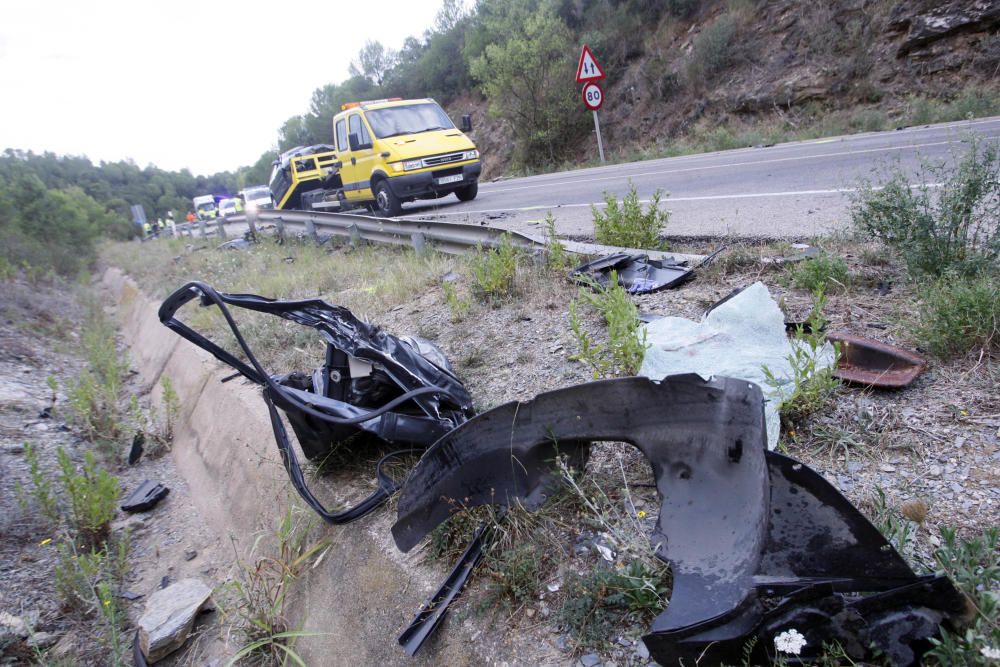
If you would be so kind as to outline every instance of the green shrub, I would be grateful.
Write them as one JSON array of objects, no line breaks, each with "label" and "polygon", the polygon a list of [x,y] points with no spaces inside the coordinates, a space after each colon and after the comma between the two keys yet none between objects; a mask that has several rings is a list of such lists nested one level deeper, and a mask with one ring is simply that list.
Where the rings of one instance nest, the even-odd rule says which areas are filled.
[{"label": "green shrub", "polygon": [[570,261],[565,248],[558,238],[555,225],[555,220],[551,212],[547,212],[545,222],[546,234],[547,238],[546,245],[546,263],[549,269],[554,271],[561,272],[566,270],[570,266]]},{"label": "green shrub", "polygon": [[32,487],[29,493],[19,480],[15,482],[16,493],[20,504],[27,513],[30,509],[29,494],[37,504],[39,511],[50,525],[54,527],[62,523],[58,503],[52,482],[42,470],[37,453],[30,443],[24,443],[25,458],[29,468],[29,475]]},{"label": "green shrub", "polygon": [[517,545],[496,555],[488,554],[486,558],[486,581],[483,605],[490,608],[515,609],[535,599],[543,583],[545,557],[540,547],[532,543]]},{"label": "green shrub", "polygon": [[[928,274],[936,276],[950,270],[968,274],[997,271],[1000,258],[1000,155],[995,144],[980,145],[974,141],[969,151],[956,166],[924,164],[916,179],[919,187],[910,187],[912,177],[896,167],[887,183],[879,190],[870,183],[863,183],[854,202],[851,215],[854,226],[864,235],[882,240],[899,251],[912,275]],[[940,189],[931,188],[931,183],[940,183]]]},{"label": "green shrub", "polygon": [[659,189],[652,195],[647,209],[644,213],[635,187],[630,181],[630,192],[623,198],[620,206],[615,196],[608,192],[603,193],[606,205],[603,215],[596,205],[592,207],[595,230],[595,238],[598,243],[629,248],[656,248],[662,245],[660,237],[669,219],[669,211],[660,211],[659,206],[662,193]]},{"label": "green shrub", "polygon": [[116,511],[117,503],[121,493],[117,478],[112,476],[106,471],[97,467],[94,455],[89,451],[85,453],[83,464],[79,473],[66,451],[60,447],[57,451],[57,459],[60,471],[58,477],[69,503],[68,524],[83,546],[95,548],[103,544],[109,534],[111,521]]},{"label": "green shrub", "polygon": [[836,364],[837,351],[835,346],[833,364],[827,368],[820,365],[827,337],[821,332],[827,321],[822,313],[826,301],[825,294],[821,288],[814,295],[814,306],[807,321],[807,327],[797,327],[793,339],[792,353],[788,357],[793,373],[791,388],[787,387],[785,381],[776,377],[766,365],[762,367],[766,384],[779,392],[782,398],[779,408],[782,419],[793,424],[821,409],[839,387],[839,382],[832,374]]},{"label": "green shrub", "polygon": [[724,14],[703,30],[694,40],[693,47],[687,69],[688,80],[693,83],[704,83],[728,66],[732,61],[736,52],[735,41],[737,26],[736,21],[728,14]]},{"label": "green shrub", "polygon": [[922,285],[919,289],[920,299],[915,320],[914,334],[924,347],[940,357],[956,356],[976,348],[1000,350],[1000,286],[993,276],[965,277],[952,274]]},{"label": "green shrub", "polygon": [[986,656],[987,651],[995,653],[1000,647],[1000,591],[997,586],[1000,579],[1000,529],[989,527],[980,537],[969,540],[960,540],[953,529],[942,527],[942,545],[934,554],[939,569],[950,578],[970,602],[970,608],[974,610],[974,618],[959,634],[941,628],[941,640],[931,639],[935,647],[925,657],[929,664],[948,665],[996,665],[996,658],[991,659]]},{"label": "green shrub", "polygon": [[469,261],[474,280],[473,293],[483,302],[494,304],[508,299],[515,294],[517,269],[519,262],[520,252],[513,243],[509,234],[504,234],[501,238],[499,245],[495,250],[485,250],[480,246]]},{"label": "green shrub", "polygon": [[81,342],[88,364],[75,380],[68,383],[66,391],[70,404],[79,424],[88,438],[95,441],[106,442],[116,439],[122,432],[119,402],[121,398],[122,380],[128,368],[128,362],[117,350],[114,327],[97,302],[89,304],[89,312],[81,333]]},{"label": "green shrub", "polygon": [[819,290],[826,291],[830,281],[845,287],[849,281],[848,268],[846,262],[840,257],[823,252],[815,257],[804,260],[792,265],[788,272],[793,284],[796,288],[808,290],[813,293]]},{"label": "green shrub", "polygon": [[579,299],[595,308],[601,315],[608,327],[608,345],[595,343],[583,328],[578,315],[576,299],[570,305],[570,326],[579,347],[578,359],[592,366],[595,377],[619,374],[634,375],[640,368],[647,346],[645,332],[638,317],[638,310],[625,289],[618,284],[617,274],[612,271],[607,288],[593,283],[579,290]]},{"label": "green shrub", "polygon": [[174,438],[176,425],[180,411],[180,400],[171,380],[168,376],[164,375],[161,378],[161,384],[163,391],[162,397],[165,416],[163,430],[163,438],[168,443],[172,443]]},{"label": "green shrub", "polygon": [[663,609],[670,589],[669,579],[663,570],[656,571],[640,561],[633,561],[621,570],[606,568],[596,569],[585,575],[570,573],[566,579],[564,603],[558,614],[559,622],[566,626],[572,636],[585,645],[600,645],[613,637],[616,629],[628,620],[640,622],[649,618]]}]

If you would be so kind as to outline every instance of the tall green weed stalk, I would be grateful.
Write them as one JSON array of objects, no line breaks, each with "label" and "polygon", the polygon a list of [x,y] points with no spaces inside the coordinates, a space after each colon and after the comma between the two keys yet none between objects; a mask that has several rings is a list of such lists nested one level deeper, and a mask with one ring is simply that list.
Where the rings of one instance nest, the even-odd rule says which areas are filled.
[{"label": "tall green weed stalk", "polygon": [[608,344],[596,343],[584,329],[578,315],[577,299],[570,303],[570,326],[580,350],[576,357],[593,368],[595,377],[608,377],[622,374],[633,375],[639,371],[647,346],[646,333],[638,316],[638,310],[625,289],[619,285],[616,272],[611,272],[608,285],[603,286],[592,281],[585,287],[580,289],[578,299],[596,309],[601,315],[608,327]]}]

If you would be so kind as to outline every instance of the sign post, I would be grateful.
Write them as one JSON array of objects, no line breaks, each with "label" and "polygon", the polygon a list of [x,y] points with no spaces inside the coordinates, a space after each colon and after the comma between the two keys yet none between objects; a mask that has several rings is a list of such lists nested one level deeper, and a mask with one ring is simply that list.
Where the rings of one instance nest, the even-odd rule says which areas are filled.
[{"label": "sign post", "polygon": [[588,45],[585,44],[582,49],[579,61],[576,77],[576,82],[585,84],[581,93],[585,106],[593,112],[595,128],[600,158],[603,164],[605,157],[598,115],[598,111],[602,106],[604,98],[603,90],[597,81],[605,78],[605,74],[596,61]]}]

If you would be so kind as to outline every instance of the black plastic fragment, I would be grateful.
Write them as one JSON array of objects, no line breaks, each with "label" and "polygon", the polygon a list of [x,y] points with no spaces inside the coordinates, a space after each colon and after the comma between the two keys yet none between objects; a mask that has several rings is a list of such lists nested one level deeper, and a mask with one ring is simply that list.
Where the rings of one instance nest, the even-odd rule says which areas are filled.
[{"label": "black plastic fragment", "polygon": [[447,577],[437,591],[423,603],[411,623],[398,637],[398,641],[408,656],[414,656],[428,637],[432,635],[443,620],[451,603],[455,600],[464,588],[483,555],[483,542],[488,539],[492,524],[483,524],[476,531],[471,541]]},{"label": "black plastic fragment", "polygon": [[144,480],[128,497],[121,506],[121,510],[132,513],[148,511],[156,505],[169,494],[169,488],[160,483],[149,480]]},{"label": "black plastic fragment", "polygon": [[657,557],[670,564],[673,575],[672,597],[643,639],[653,658],[663,665],[773,662],[776,658],[774,636],[793,627],[808,639],[799,660],[819,658],[825,641],[837,640],[853,660],[871,660],[878,654],[899,665],[915,664],[938,629],[963,613],[963,598],[946,577],[916,575],[876,528],[823,477],[793,458],[766,451],[762,392],[745,380],[678,375],[657,382],[643,378],[627,378],[591,383],[541,394],[531,401],[504,405],[471,419],[434,444],[423,456],[403,487],[392,532],[398,546],[406,552],[451,514],[458,499],[462,508],[522,501],[530,510],[544,500],[543,485],[556,455],[583,457],[590,441],[626,441],[641,449],[653,469],[661,505],[652,540]]},{"label": "black plastic fragment", "polygon": [[645,254],[618,253],[580,265],[570,273],[570,277],[578,282],[585,283],[591,282],[606,288],[610,283],[611,272],[616,272],[619,284],[630,293],[647,293],[662,289],[676,287],[694,278],[694,270],[682,264],[669,262],[665,260],[652,260]]},{"label": "black plastic fragment", "polygon": [[[298,494],[325,520],[334,524],[356,520],[381,505],[399,486],[379,472],[377,490],[354,507],[335,512],[327,509],[309,489],[280,412],[291,424],[303,453],[310,460],[324,460],[336,444],[363,434],[404,448],[386,457],[425,448],[473,414],[472,399],[443,354],[433,343],[412,337],[395,337],[355,317],[349,310],[317,300],[281,301],[250,294],[222,294],[204,283],[192,282],[177,290],[162,303],[159,313],[162,324],[215,356],[249,380],[261,386],[281,459]],[[258,362],[235,322],[229,307],[236,307],[271,315],[314,329],[327,345],[324,364],[310,373],[269,374]],[[212,342],[176,318],[178,308],[196,298],[204,306],[217,306],[229,326],[246,361]],[[356,439],[361,447],[366,440]]]},{"label": "black plastic fragment", "polygon": [[141,430],[134,435],[128,456],[127,461],[129,465],[134,465],[139,462],[144,452],[145,436]]}]

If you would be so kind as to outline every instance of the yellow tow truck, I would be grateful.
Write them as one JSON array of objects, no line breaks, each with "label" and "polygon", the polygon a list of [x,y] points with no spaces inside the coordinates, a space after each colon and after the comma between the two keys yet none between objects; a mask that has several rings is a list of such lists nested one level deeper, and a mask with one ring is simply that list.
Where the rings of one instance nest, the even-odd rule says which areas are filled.
[{"label": "yellow tow truck", "polygon": [[437,199],[453,193],[463,202],[476,198],[481,167],[479,152],[464,132],[472,131],[469,116],[463,117],[462,130],[458,129],[439,105],[432,99],[405,100],[395,98],[345,104],[333,120],[334,144],[297,147],[282,154],[274,163],[270,185],[276,209],[348,209],[363,205],[384,216],[400,215],[402,203],[422,199]]}]

